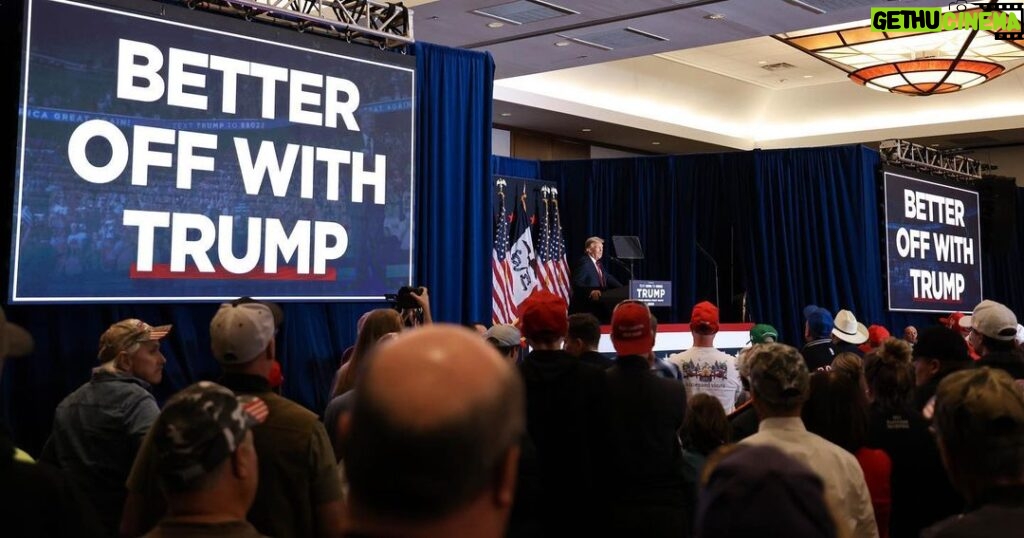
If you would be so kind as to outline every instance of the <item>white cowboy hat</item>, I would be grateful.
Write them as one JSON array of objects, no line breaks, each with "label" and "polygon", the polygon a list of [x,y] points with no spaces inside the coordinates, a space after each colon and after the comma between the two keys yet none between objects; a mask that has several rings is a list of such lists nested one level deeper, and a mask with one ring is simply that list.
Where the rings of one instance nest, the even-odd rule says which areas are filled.
[{"label": "white cowboy hat", "polygon": [[838,311],[834,319],[834,326],[832,334],[841,340],[856,345],[862,344],[868,340],[869,336],[868,330],[864,324],[858,322],[853,313],[846,309]]}]

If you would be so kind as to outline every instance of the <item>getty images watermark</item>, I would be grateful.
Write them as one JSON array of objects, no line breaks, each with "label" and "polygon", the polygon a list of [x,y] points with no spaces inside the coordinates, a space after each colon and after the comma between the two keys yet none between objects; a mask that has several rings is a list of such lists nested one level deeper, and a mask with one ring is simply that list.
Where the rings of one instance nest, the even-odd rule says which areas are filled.
[{"label": "getty images watermark", "polygon": [[871,8],[871,31],[886,32],[934,32],[956,30],[976,30],[992,32],[996,40],[1013,40],[1024,39],[1021,24],[1024,3],[990,3],[984,2],[970,3],[957,1],[949,4],[948,8]]}]

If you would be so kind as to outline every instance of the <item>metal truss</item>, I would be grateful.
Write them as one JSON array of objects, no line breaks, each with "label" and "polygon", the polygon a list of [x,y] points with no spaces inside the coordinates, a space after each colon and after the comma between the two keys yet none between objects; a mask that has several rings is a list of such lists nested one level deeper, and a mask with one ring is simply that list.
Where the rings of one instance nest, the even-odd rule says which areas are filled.
[{"label": "metal truss", "polygon": [[216,11],[243,17],[247,20],[258,20],[293,26],[300,32],[311,31],[347,40],[373,44],[383,49],[404,46],[414,42],[412,11],[401,3],[387,3],[370,0],[184,0],[189,8]]},{"label": "metal truss", "polygon": [[951,154],[929,147],[903,140],[894,139],[882,141],[879,148],[882,159],[885,163],[907,168],[925,171],[940,176],[964,180],[982,180],[982,172],[992,167],[960,154]]}]

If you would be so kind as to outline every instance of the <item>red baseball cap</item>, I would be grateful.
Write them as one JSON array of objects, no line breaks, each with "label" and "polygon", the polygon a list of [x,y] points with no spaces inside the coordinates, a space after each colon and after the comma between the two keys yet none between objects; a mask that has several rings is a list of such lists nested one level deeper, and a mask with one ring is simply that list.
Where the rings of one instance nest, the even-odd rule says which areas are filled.
[{"label": "red baseball cap", "polygon": [[613,311],[611,323],[611,340],[616,351],[620,356],[633,355],[647,355],[653,348],[655,339],[651,324],[651,313],[646,305],[634,302],[622,302]]},{"label": "red baseball cap", "polygon": [[531,338],[544,334],[560,337],[564,337],[568,330],[567,302],[561,297],[545,290],[539,290],[533,292],[520,306],[520,329],[523,336],[527,338]]},{"label": "red baseball cap", "polygon": [[959,323],[960,319],[966,315],[961,312],[953,312],[947,317],[940,317],[939,322],[945,327],[959,331]]},{"label": "red baseball cap", "polygon": [[719,332],[719,309],[713,304],[707,301],[703,301],[695,305],[692,312],[690,323],[691,331],[703,334],[711,334]]}]

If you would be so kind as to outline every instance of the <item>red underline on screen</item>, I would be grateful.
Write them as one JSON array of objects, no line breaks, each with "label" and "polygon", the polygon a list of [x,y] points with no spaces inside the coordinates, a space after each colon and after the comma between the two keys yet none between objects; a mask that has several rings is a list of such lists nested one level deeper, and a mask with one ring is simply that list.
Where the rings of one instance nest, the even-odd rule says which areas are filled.
[{"label": "red underline on screen", "polygon": [[336,281],[336,268],[327,268],[326,274],[300,274],[296,267],[286,266],[278,267],[277,273],[267,273],[260,269],[256,269],[248,273],[242,274],[232,273],[220,267],[216,267],[214,272],[201,272],[196,266],[189,266],[182,272],[172,272],[169,264],[154,264],[152,270],[143,272],[138,271],[134,263],[128,272],[131,279],[184,280],[251,280],[274,281]]}]

